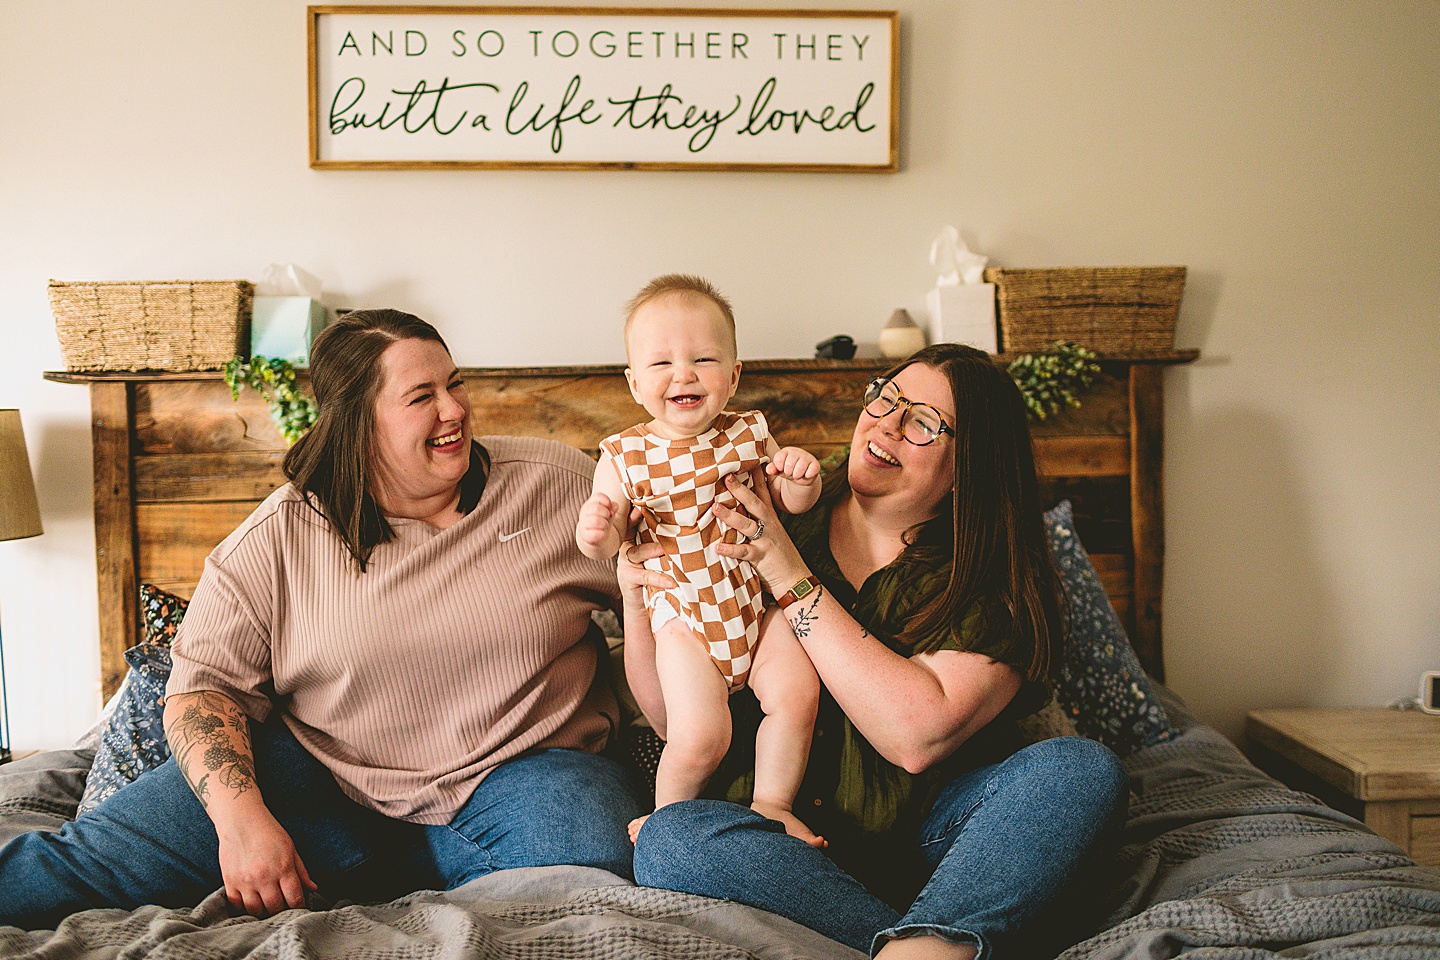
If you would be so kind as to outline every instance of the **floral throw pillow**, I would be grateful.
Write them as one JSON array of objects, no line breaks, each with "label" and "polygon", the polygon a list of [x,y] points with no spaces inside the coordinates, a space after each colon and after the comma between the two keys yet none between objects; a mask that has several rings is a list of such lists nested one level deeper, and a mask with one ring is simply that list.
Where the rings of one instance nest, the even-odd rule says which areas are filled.
[{"label": "floral throw pillow", "polygon": [[1072,506],[1066,499],[1044,515],[1051,554],[1059,568],[1070,609],[1070,634],[1067,640],[1063,670],[1056,697],[1080,734],[1105,744],[1123,758],[1141,748],[1171,739],[1179,733],[1170,723],[1074,529]]},{"label": "floral throw pillow", "polygon": [[168,646],[172,643],[189,603],[185,600],[149,584],[142,584],[139,589],[141,618],[146,642]]},{"label": "floral throw pillow", "polygon": [[101,736],[76,816],[88,812],[143,773],[164,763],[170,755],[163,731],[164,690],[172,667],[170,644],[183,617],[187,604],[184,600],[150,585],[140,587],[140,607],[146,641],[126,651],[125,656],[130,668],[124,680],[112,714]]}]

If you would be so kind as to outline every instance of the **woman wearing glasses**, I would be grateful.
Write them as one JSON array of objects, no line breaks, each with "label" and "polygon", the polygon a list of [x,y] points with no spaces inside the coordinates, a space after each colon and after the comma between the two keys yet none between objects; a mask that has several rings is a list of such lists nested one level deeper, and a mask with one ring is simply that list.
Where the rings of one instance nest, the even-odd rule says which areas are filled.
[{"label": "woman wearing glasses", "polygon": [[[814,664],[824,687],[807,775],[796,805],[831,845],[822,853],[746,807],[750,764],[743,736],[711,785],[719,799],[673,803],[650,817],[636,841],[635,874],[640,883],[744,902],[787,917],[851,946],[887,958],[1051,955],[1068,942],[1060,907],[1074,902],[1075,882],[1089,858],[1113,839],[1125,817],[1128,779],[1117,758],[1094,740],[1064,738],[1026,745],[1015,723],[1045,705],[1061,665],[1065,606],[1045,541],[1025,408],[1016,386],[987,353],[943,343],[925,349],[870,384],[848,456],[825,473],[821,503],[800,516],[780,515],[760,492],[732,487],[745,512],[727,511],[720,518],[749,539],[723,549],[754,564]],[[664,735],[658,683],[631,675],[632,689]],[[648,575],[633,563],[622,563],[622,586],[633,595]],[[643,623],[627,624],[627,643],[653,643]],[[746,701],[735,698],[737,728],[745,722]]]}]

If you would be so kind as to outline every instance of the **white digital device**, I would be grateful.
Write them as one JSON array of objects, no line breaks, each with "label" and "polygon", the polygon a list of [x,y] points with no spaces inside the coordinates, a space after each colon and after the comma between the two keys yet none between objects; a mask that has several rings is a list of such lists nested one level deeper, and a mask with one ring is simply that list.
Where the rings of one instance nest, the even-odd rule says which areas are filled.
[{"label": "white digital device", "polygon": [[1419,700],[1421,709],[1428,713],[1440,715],[1440,671],[1431,671],[1423,674],[1421,678]]}]

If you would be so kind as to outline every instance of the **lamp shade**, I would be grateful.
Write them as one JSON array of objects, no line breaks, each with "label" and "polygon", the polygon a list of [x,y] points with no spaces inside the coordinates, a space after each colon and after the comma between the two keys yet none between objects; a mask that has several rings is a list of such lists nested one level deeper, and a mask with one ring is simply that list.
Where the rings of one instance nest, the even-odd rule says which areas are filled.
[{"label": "lamp shade", "polygon": [[14,409],[0,409],[0,540],[12,540],[36,536],[42,533],[40,513],[19,411]]}]

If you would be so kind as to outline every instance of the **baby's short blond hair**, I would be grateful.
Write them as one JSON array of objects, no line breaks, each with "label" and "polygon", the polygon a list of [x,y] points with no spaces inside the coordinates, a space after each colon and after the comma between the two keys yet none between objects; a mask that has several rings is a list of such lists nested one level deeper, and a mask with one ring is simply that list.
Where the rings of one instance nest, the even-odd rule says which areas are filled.
[{"label": "baby's short blond hair", "polygon": [[710,301],[719,309],[730,330],[732,351],[736,348],[735,339],[735,320],[730,302],[710,281],[695,275],[674,273],[654,278],[641,289],[627,304],[624,331],[628,345],[628,332],[635,314],[645,305],[664,296],[675,295],[700,298]]}]

